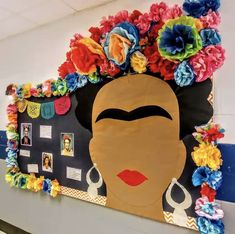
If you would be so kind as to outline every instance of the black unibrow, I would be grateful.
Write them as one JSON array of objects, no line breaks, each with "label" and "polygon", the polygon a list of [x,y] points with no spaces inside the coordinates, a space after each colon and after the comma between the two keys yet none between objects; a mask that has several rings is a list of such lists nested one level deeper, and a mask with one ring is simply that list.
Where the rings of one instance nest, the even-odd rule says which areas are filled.
[{"label": "black unibrow", "polygon": [[172,120],[172,118],[170,114],[164,109],[162,107],[150,105],[149,106],[145,106],[139,107],[129,112],[124,110],[120,109],[113,108],[107,109],[101,112],[98,116],[95,122],[97,122],[102,119],[113,119],[127,121],[131,121],[139,119],[144,118],[151,116],[160,116],[165,117],[171,120]]}]

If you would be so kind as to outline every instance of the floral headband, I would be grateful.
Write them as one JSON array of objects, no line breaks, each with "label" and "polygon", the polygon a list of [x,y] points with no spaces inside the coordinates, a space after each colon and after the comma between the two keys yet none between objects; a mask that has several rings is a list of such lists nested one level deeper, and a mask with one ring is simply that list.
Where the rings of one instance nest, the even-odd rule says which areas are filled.
[{"label": "floral headband", "polygon": [[27,98],[31,96],[38,97],[62,96],[84,86],[89,82],[93,83],[97,83],[109,78],[115,78],[128,73],[151,73],[159,75],[166,80],[174,80],[179,87],[189,86],[196,82],[201,82],[212,77],[213,73],[224,64],[225,56],[225,52],[221,45],[221,38],[218,32],[218,26],[220,22],[220,13],[217,11],[220,5],[220,0],[184,0],[183,9],[177,5],[170,7],[163,2],[154,4],[150,7],[149,12],[145,13],[135,10],[131,13],[125,10],[119,12],[114,16],[104,17],[100,23],[100,27],[92,27],[88,30],[91,34],[89,38],[76,33],[70,43],[70,49],[66,55],[66,61],[58,68],[59,76],[57,80],[51,79],[39,84],[34,87],[30,84],[26,84],[17,86],[12,84],[8,87],[6,93],[20,99]]}]

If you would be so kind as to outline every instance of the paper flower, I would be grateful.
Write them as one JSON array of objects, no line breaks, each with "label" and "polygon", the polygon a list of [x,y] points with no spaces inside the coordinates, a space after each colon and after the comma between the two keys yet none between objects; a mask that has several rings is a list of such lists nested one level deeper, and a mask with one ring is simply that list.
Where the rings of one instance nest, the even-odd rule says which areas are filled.
[{"label": "paper flower", "polygon": [[207,183],[212,189],[216,190],[221,186],[222,182],[222,172],[220,171],[212,171],[207,167],[198,167],[193,174],[192,178],[192,182],[194,186],[199,186],[205,183]]},{"label": "paper flower", "polygon": [[220,6],[220,0],[185,0],[185,1],[183,4],[183,10],[191,16],[198,18],[207,14],[209,10],[216,11],[217,11]]},{"label": "paper flower", "polygon": [[100,39],[102,35],[102,34],[101,30],[97,27],[90,27],[88,31],[92,34],[91,35],[90,38],[94,40],[95,42],[99,43]]},{"label": "paper flower", "polygon": [[35,192],[35,183],[37,179],[36,178],[34,174],[30,174],[28,177],[27,184],[27,189]]},{"label": "paper flower", "polygon": [[44,176],[41,176],[35,180],[34,185],[34,191],[37,192],[43,189],[44,183]]},{"label": "paper flower", "polygon": [[152,21],[157,21],[155,22],[161,21],[164,16],[164,15],[169,8],[166,4],[167,3],[161,2],[159,4],[157,3],[151,5],[150,10],[149,16]]},{"label": "paper flower", "polygon": [[196,77],[196,82],[201,82],[212,76],[215,71],[223,65],[225,58],[225,50],[219,45],[212,45],[206,47],[199,52],[199,53],[194,56],[190,58],[189,62],[193,69]]},{"label": "paper flower", "polygon": [[94,84],[101,82],[102,80],[98,73],[92,73],[94,74],[89,74],[91,75],[87,76],[88,81]]},{"label": "paper flower", "polygon": [[150,46],[151,45],[146,46],[146,47],[143,52],[148,61],[148,66],[151,72],[156,73],[160,73],[160,74],[164,79],[165,80],[170,80],[174,79],[174,73],[176,66],[177,68],[177,63],[170,61],[161,57],[158,51],[157,43],[155,42],[154,44]]},{"label": "paper flower", "polygon": [[67,85],[69,91],[72,92],[77,88],[78,80],[78,74],[76,73],[70,73],[72,74],[68,74],[65,78],[64,80],[66,81]]},{"label": "paper flower", "polygon": [[52,92],[51,91],[51,80],[49,79],[50,80],[45,80],[47,81],[43,82],[42,87],[42,91],[43,95],[47,97],[51,97]]},{"label": "paper flower", "polygon": [[217,45],[221,43],[221,37],[217,31],[218,30],[212,29],[203,29],[200,31],[200,35],[202,39],[203,45],[203,47],[206,47],[210,45]]},{"label": "paper flower", "polygon": [[202,197],[205,196],[207,197],[210,202],[213,202],[215,200],[216,192],[215,190],[211,188],[208,184],[202,184],[201,188],[200,193]]},{"label": "paper flower", "polygon": [[99,65],[102,64],[102,60],[105,59],[105,56],[102,48],[101,45],[96,42],[90,38],[81,38],[76,44],[76,46],[71,48],[71,54],[70,58],[78,73],[82,75],[87,75],[95,73],[97,69],[97,66],[101,66]]},{"label": "paper flower", "polygon": [[213,170],[218,170],[222,164],[221,154],[219,149],[217,147],[207,143],[202,142],[204,143],[200,143],[199,147],[194,147],[194,151],[191,154],[193,159],[197,166],[201,167],[206,166]]},{"label": "paper flower", "polygon": [[176,84],[180,86],[181,87],[188,86],[194,83],[195,76],[191,67],[188,63],[187,61],[183,61],[183,62],[179,64],[174,73],[174,77]]},{"label": "paper flower", "polygon": [[196,54],[202,47],[202,41],[198,32],[197,25],[199,24],[199,20],[197,20],[191,17],[182,16],[182,17],[175,19],[167,21],[163,28],[159,32],[159,36],[157,40],[159,49],[161,56],[172,61],[177,60],[182,61]]},{"label": "paper flower", "polygon": [[193,133],[193,135],[197,141],[201,143],[202,142],[207,142],[211,143],[212,142],[215,144],[217,144],[217,140],[223,138],[225,130],[219,125],[214,123],[210,123],[208,124],[196,127],[195,128],[197,132]]},{"label": "paper flower", "polygon": [[129,23],[125,22],[120,24],[119,24],[111,30],[111,31],[107,36],[104,45],[104,50],[106,55],[108,59],[115,63],[121,70],[125,70],[129,64],[130,60],[130,57],[132,53],[139,49],[139,33],[137,28],[133,25]]},{"label": "paper flower", "polygon": [[141,52],[138,51],[134,52],[131,56],[131,66],[135,72],[139,73],[143,73],[146,72],[147,68],[147,63],[148,63],[147,59]]},{"label": "paper flower", "polygon": [[204,28],[214,28],[216,29],[220,23],[221,21],[221,17],[219,12],[215,12],[211,10],[210,10],[206,16],[202,16],[199,18],[202,23]]},{"label": "paper flower", "polygon": [[176,5],[174,5],[174,6],[167,9],[162,16],[162,21],[165,22],[170,19],[174,19],[179,17],[183,15],[182,8],[180,6]]},{"label": "paper flower", "polygon": [[5,181],[11,186],[13,186],[13,175],[11,173],[7,173],[5,176]]},{"label": "paper flower", "polygon": [[67,57],[66,61],[62,64],[60,66],[58,69],[59,77],[64,78],[65,78],[65,76],[71,73],[77,72],[76,71],[76,69],[72,62],[70,56],[71,58],[71,51],[69,51],[68,53],[67,51],[66,57]]},{"label": "paper flower", "polygon": [[61,191],[61,188],[58,181],[56,179],[52,181],[51,182],[51,189],[50,194],[52,197],[56,197]]},{"label": "paper flower", "polygon": [[197,225],[200,233],[203,234],[224,234],[224,226],[221,220],[210,220],[206,218],[202,217],[198,217],[200,218],[197,218]]},{"label": "paper flower", "polygon": [[67,90],[68,90],[66,81],[62,79],[59,78],[56,83],[57,92],[62,96],[66,94]]},{"label": "paper flower", "polygon": [[43,184],[43,188],[42,188],[44,192],[48,193],[49,195],[51,191],[51,180],[49,179],[44,179]]},{"label": "paper flower", "polygon": [[108,76],[114,77],[119,74],[121,70],[120,69],[117,65],[115,65],[112,61],[104,60],[103,64],[101,64],[100,69],[100,74],[105,76],[110,75]]},{"label": "paper flower", "polygon": [[87,83],[88,81],[86,76],[82,75],[78,75],[77,86],[79,88],[80,88],[84,87]]},{"label": "paper flower", "polygon": [[27,187],[27,182],[28,176],[23,174],[21,174],[18,179],[18,187],[22,189],[26,189]]},{"label": "paper flower", "polygon": [[148,13],[143,14],[139,15],[139,17],[134,20],[133,24],[139,29],[140,35],[144,35],[147,31],[148,32],[149,29],[151,24],[151,21],[149,17]]},{"label": "paper flower", "polygon": [[207,197],[203,197],[196,200],[196,202],[195,211],[198,216],[204,217],[209,219],[218,220],[223,218],[224,217],[224,213],[223,210],[220,209],[218,204],[215,202],[210,202]]}]

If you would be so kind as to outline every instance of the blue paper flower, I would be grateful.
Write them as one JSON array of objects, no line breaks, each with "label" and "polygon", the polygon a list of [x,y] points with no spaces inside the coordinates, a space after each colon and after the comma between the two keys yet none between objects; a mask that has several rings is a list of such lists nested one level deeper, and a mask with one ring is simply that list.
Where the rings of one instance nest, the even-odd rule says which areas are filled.
[{"label": "blue paper flower", "polygon": [[224,234],[224,225],[221,220],[210,220],[206,218],[202,217],[198,217],[200,218],[197,218],[197,225],[199,230],[201,234]]},{"label": "blue paper flower", "polygon": [[206,14],[207,13],[206,0],[185,0],[185,2],[183,4],[183,10],[188,13],[188,15],[198,18],[201,16]]},{"label": "blue paper flower", "polygon": [[198,167],[193,174],[192,178],[192,182],[194,186],[199,186],[203,184],[203,183],[207,183],[212,189],[216,190],[221,186],[222,182],[222,172],[220,171],[212,171],[207,167]]},{"label": "blue paper flower", "polygon": [[104,51],[108,59],[114,62],[121,70],[125,70],[128,66],[130,61],[130,58],[131,54],[140,48],[139,43],[140,38],[138,29],[133,25],[127,22],[124,22],[119,24],[111,30],[112,31],[108,34],[104,43]]},{"label": "blue paper flower", "polygon": [[192,84],[194,82],[195,76],[193,70],[187,61],[183,61],[183,62],[179,64],[174,73],[174,78],[176,83],[181,87],[187,86]]},{"label": "blue paper flower", "polygon": [[88,79],[87,78],[85,75],[81,75],[79,74],[77,86],[79,88],[83,87],[88,83]]},{"label": "blue paper flower", "polygon": [[49,179],[45,179],[43,182],[43,191],[49,194],[50,194],[51,190],[51,180]]},{"label": "blue paper flower", "polygon": [[218,30],[212,29],[211,29],[207,28],[209,29],[204,29],[200,31],[200,35],[202,39],[203,45],[203,47],[206,47],[210,45],[216,45],[221,43],[221,37],[217,31]]},{"label": "blue paper flower", "polygon": [[66,80],[67,86],[69,91],[72,92],[77,88],[78,78],[78,74],[76,73],[72,73],[68,74],[65,78],[65,82]]},{"label": "blue paper flower", "polygon": [[27,180],[26,176],[22,175],[19,177],[18,186],[20,188],[25,189],[26,187]]},{"label": "blue paper flower", "polygon": [[211,8],[212,11],[217,11],[220,7],[220,0],[206,0],[205,2],[206,4],[207,10],[208,12]]},{"label": "blue paper flower", "polygon": [[217,11],[220,6],[220,0],[185,0],[185,2],[183,4],[183,10],[188,13],[188,15],[198,18],[207,14],[210,9],[213,11]]},{"label": "blue paper flower", "polygon": [[172,29],[168,27],[163,31],[161,39],[159,46],[160,48],[164,48],[167,52],[174,55],[177,53],[179,53],[185,50],[187,44],[188,45],[193,45],[194,43],[194,38],[192,30],[192,27],[184,25],[176,25],[178,24],[174,25]]}]

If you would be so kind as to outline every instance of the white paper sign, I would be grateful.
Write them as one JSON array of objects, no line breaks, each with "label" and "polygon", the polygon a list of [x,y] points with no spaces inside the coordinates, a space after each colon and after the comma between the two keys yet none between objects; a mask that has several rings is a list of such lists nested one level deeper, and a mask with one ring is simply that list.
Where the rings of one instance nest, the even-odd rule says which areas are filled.
[{"label": "white paper sign", "polygon": [[66,172],[67,170],[66,176],[68,179],[72,179],[74,180],[81,181],[81,176],[82,170],[80,169],[68,167],[65,169],[67,169]]},{"label": "white paper sign", "polygon": [[29,164],[27,165],[28,173],[38,173],[38,164]]},{"label": "white paper sign", "polygon": [[30,152],[31,151],[27,150],[20,149],[20,154],[19,152],[20,156],[29,157],[30,157]]},{"label": "white paper sign", "polygon": [[42,125],[40,125],[40,138],[47,138],[51,139],[52,137],[52,126]]}]

